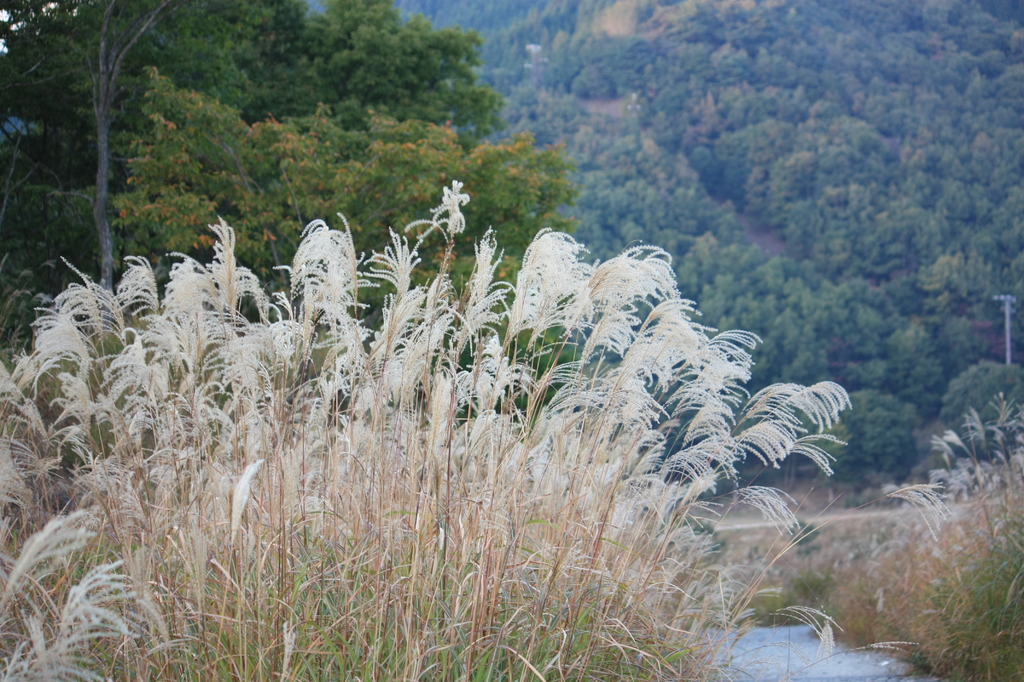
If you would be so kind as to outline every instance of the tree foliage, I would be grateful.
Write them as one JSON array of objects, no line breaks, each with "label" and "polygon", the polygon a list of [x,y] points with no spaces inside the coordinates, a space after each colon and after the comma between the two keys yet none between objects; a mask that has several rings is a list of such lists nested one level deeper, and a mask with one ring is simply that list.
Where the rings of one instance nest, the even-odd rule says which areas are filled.
[{"label": "tree foliage", "polygon": [[997,397],[1001,394],[1008,401],[1012,401],[1019,405],[1024,399],[1024,373],[1018,365],[1008,365],[987,361],[982,361],[968,368],[951,381],[942,399],[942,418],[948,424],[960,426],[972,407],[984,421],[998,417]]},{"label": "tree foliage", "polygon": [[880,485],[906,476],[918,459],[917,446],[912,432],[917,418],[913,405],[904,402],[892,396],[868,389],[854,392],[850,396],[854,408],[842,419],[848,436],[848,444],[837,460],[835,467],[837,478],[850,482]]},{"label": "tree foliage", "polygon": [[[404,144],[422,147],[421,171],[430,155],[440,164],[430,178],[462,168],[440,159],[462,154],[481,177],[491,173],[487,193],[505,208],[493,219],[503,222],[528,218],[523,229],[535,229],[553,207],[543,202],[568,196],[564,183],[532,188],[516,181],[517,168],[526,172],[529,142],[525,137],[475,150],[481,136],[499,127],[500,96],[477,80],[479,36],[456,29],[434,30],[422,16],[404,20],[389,3],[378,0],[331,0],[322,14],[312,14],[304,0],[189,0],[172,14],[162,13],[158,22],[134,22],[166,4],[163,0],[59,0],[14,0],[0,15],[0,191],[0,249],[9,254],[8,271],[34,270],[32,286],[55,295],[65,286],[64,258],[91,274],[101,261],[94,226],[107,217],[101,191],[106,181],[118,212],[126,205],[116,196],[129,191],[131,149],[152,133],[153,100],[144,96],[151,84],[145,68],[156,67],[177,87],[199,93],[211,112],[221,105],[243,111],[246,118],[209,122],[222,134],[268,146],[238,151],[250,155],[240,175],[252,174],[272,196],[246,200],[268,212],[276,201],[270,146],[279,145],[285,157],[321,133],[345,148],[321,154],[313,165],[326,175],[329,163],[347,163],[378,142],[397,154]],[[165,225],[149,216],[144,224],[130,223],[126,215],[116,221],[103,259],[135,246],[156,253],[192,244],[172,228],[162,242]],[[107,68],[119,62],[118,78],[104,80],[98,68],[103,34]],[[513,184],[504,192],[495,171],[506,163]],[[281,230],[280,220],[264,216],[260,229]],[[264,243],[261,265],[281,262]],[[305,164],[287,169],[289,177],[304,181]],[[289,224],[281,250],[295,248]],[[527,197],[521,209],[509,199],[513,192]],[[196,162],[214,167],[223,159],[216,155]],[[356,218],[364,217],[351,201],[328,212],[351,207]],[[510,234],[510,242],[525,244],[529,238]],[[536,157],[541,167],[558,154]],[[297,196],[314,190],[291,185]],[[416,191],[411,188],[397,200],[409,199]],[[182,213],[189,226],[196,213]],[[369,193],[366,203],[385,196]],[[416,165],[407,154],[406,169]],[[206,189],[218,189],[207,177]],[[302,211],[320,210],[310,203]],[[409,210],[421,206],[410,199]]]},{"label": "tree foliage", "polygon": [[278,117],[313,115],[320,104],[331,104],[337,121],[348,128],[368,126],[373,111],[399,120],[416,119],[441,124],[451,122],[475,140],[502,126],[497,113],[502,100],[494,90],[478,83],[474,69],[479,65],[478,49],[482,41],[478,34],[451,28],[435,30],[421,14],[404,21],[390,0],[333,0],[324,3],[324,12],[307,16],[308,8],[303,0],[275,0],[260,22],[259,33],[245,53],[251,60],[243,66],[254,88],[244,108],[248,121],[262,120],[268,113]]},{"label": "tree foliage", "polygon": [[[567,228],[572,222],[558,213],[558,207],[571,201],[573,192],[564,175],[570,166],[557,149],[538,150],[527,133],[495,143],[485,142],[466,151],[453,127],[374,116],[368,130],[346,129],[324,107],[311,117],[246,124],[238,111],[200,94],[175,88],[170,80],[154,73],[144,109],[152,124],[135,144],[129,165],[131,190],[118,198],[119,221],[131,236],[131,250],[156,258],[168,250],[194,254],[210,246],[207,227],[222,217],[235,227],[238,256],[263,274],[290,261],[308,221],[341,213],[350,224],[356,248],[367,253],[387,240],[387,230],[426,216],[435,202],[436,186],[459,179],[476,198],[465,210],[472,228],[458,236],[455,255],[471,259],[475,243],[492,227],[511,256],[520,256],[535,234],[544,227]],[[436,240],[425,243],[424,252],[428,269],[439,262],[445,245]]]}]

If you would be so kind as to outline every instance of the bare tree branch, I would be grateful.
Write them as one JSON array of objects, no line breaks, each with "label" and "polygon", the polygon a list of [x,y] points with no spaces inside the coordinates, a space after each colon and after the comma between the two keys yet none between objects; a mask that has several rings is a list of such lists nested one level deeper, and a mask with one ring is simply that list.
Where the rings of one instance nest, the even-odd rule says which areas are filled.
[{"label": "bare tree branch", "polygon": [[70,190],[53,190],[48,194],[52,196],[69,197],[67,196],[83,199],[91,205],[93,204],[93,197],[87,194]]},{"label": "bare tree branch", "polygon": [[82,70],[81,66],[80,68],[73,69],[41,78],[37,80],[26,82],[12,82],[0,86],[0,92],[10,89],[24,87],[32,87],[73,74]]}]

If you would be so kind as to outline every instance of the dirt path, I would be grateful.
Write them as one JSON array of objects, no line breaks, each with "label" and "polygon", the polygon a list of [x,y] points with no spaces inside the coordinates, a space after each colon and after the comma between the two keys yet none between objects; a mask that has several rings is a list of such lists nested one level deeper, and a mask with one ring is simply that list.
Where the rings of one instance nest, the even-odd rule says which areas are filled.
[{"label": "dirt path", "polygon": [[[910,512],[917,513],[910,509],[900,508],[898,509],[864,510],[843,510],[835,512],[823,512],[816,514],[796,514],[803,523],[812,523],[817,527],[855,521],[861,521],[873,518],[892,520],[894,513],[899,514]],[[776,524],[762,519],[748,520],[743,518],[731,520],[727,517],[711,525],[716,532],[774,528]]]}]

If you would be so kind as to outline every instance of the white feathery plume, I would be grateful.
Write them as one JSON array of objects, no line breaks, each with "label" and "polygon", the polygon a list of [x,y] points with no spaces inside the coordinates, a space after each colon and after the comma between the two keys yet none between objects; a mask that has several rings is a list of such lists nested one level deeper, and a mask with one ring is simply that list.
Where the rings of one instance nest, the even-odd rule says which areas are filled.
[{"label": "white feathery plume", "polygon": [[[353,335],[359,338],[358,324],[354,318],[359,288],[377,286],[358,272],[359,261],[347,221],[339,214],[346,227],[345,231],[332,230],[323,221],[315,220],[305,228],[291,267],[284,269],[291,275],[291,298],[299,303],[299,316],[296,321],[301,329],[301,341],[306,357],[311,353],[317,325],[327,325],[333,342],[341,342],[352,350],[351,341]],[[291,310],[291,302],[281,293],[281,305]]]},{"label": "white feathery plume", "polygon": [[466,224],[464,216],[461,212],[461,207],[470,201],[470,195],[462,192],[463,183],[454,179],[451,188],[443,187],[442,203],[431,210],[432,219],[413,221],[404,228],[407,233],[416,227],[427,226],[427,229],[417,236],[417,244],[421,243],[435,230],[440,230],[448,241],[454,236],[463,232]]},{"label": "white feathery plume", "polygon": [[24,474],[12,451],[11,440],[5,437],[0,439],[0,511],[10,504],[23,505],[29,501],[31,495],[25,483]]},{"label": "white feathery plume", "polygon": [[781,530],[792,532],[800,523],[789,505],[796,501],[783,491],[773,488],[762,486],[745,486],[737,489],[738,501],[758,509],[766,520],[772,522]]},{"label": "white feathery plume", "polygon": [[737,444],[747,455],[755,456],[763,462],[776,467],[800,444],[799,452],[810,455],[812,460],[827,467],[827,458],[819,448],[815,449],[811,440],[801,439],[806,432],[801,415],[809,419],[819,430],[831,427],[841,410],[848,408],[850,404],[845,390],[833,382],[822,382],[809,387],[792,384],[777,384],[762,390],[752,397],[747,407],[739,416],[739,424],[748,424],[736,438]]},{"label": "white feathery plume", "polygon": [[103,387],[112,405],[125,416],[130,423],[151,420],[164,404],[171,387],[168,363],[153,360],[154,349],[144,341],[146,336],[129,327],[123,335],[121,352],[109,359]]},{"label": "white feathery plume", "polygon": [[[124,324],[124,319],[115,296],[65,260],[66,265],[82,280],[82,284],[74,283],[54,299],[51,310],[58,315],[75,321],[77,327],[86,336],[94,337],[105,331],[120,332]],[[47,324],[43,322],[38,328],[43,330]]]},{"label": "white feathery plume", "polygon": [[471,370],[462,370],[459,375],[459,380],[465,391],[476,398],[477,413],[483,413],[495,410],[500,399],[507,394],[528,390],[530,379],[530,369],[522,364],[513,364],[508,356],[505,355],[497,334],[491,334],[478,350],[477,357]]},{"label": "white feathery plume", "polygon": [[834,630],[838,626],[834,620],[819,610],[799,605],[785,607],[779,610],[779,613],[793,618],[811,627],[819,637],[820,643],[815,661],[819,661],[831,657],[835,649]]},{"label": "white feathery plume", "polygon": [[967,441],[974,450],[985,450],[987,447],[986,428],[979,414],[975,408],[971,407],[967,411],[964,417],[964,429]]},{"label": "white feathery plume", "polygon": [[291,658],[295,650],[296,634],[296,628],[286,621],[283,627],[284,655],[282,663],[281,678],[284,682],[288,682],[292,679],[291,670]]},{"label": "white feathery plume", "polygon": [[84,547],[93,534],[81,526],[86,516],[86,512],[76,512],[66,516],[55,517],[41,530],[34,534],[27,540],[22,548],[18,559],[5,575],[0,575],[4,582],[4,587],[0,600],[0,614],[12,598],[20,594],[25,588],[24,584],[26,580],[38,580],[52,562]]},{"label": "white feathery plume", "polygon": [[416,249],[410,247],[408,241],[393,231],[390,231],[391,244],[385,247],[384,252],[375,252],[366,260],[370,268],[366,276],[388,282],[396,288],[395,297],[401,300],[410,290],[413,269],[421,262]]},{"label": "white feathery plume", "polygon": [[[463,182],[453,180],[451,188],[443,187],[442,205],[432,211],[437,222],[445,224],[449,236],[459,234],[465,230],[465,219],[461,212],[461,207],[470,201],[470,196],[462,192]],[[437,219],[443,213],[447,214],[446,219]]]},{"label": "white feathery plume", "polygon": [[[967,500],[980,488],[989,488],[983,483],[989,478],[988,474],[991,467],[988,463],[969,458],[957,458],[951,451],[950,457],[946,462],[947,466],[943,469],[929,471],[930,482],[943,488],[947,497],[954,501],[960,499]],[[948,446],[944,439],[940,439],[940,444]],[[936,445],[937,436],[933,441],[933,449]]]},{"label": "white feathery plume", "polygon": [[819,433],[798,437],[790,450],[790,455],[797,455],[806,457],[826,475],[830,476],[834,473],[831,465],[835,458],[818,444],[822,442],[845,445],[844,441],[830,434],[823,434]]},{"label": "white feathery plume", "polygon": [[[506,343],[513,339],[523,330],[533,329],[533,341],[545,329],[576,324],[589,312],[578,304],[578,297],[584,292],[594,268],[579,259],[585,248],[566,234],[542,230],[534,239],[524,254],[522,267],[519,272],[510,313]],[[587,302],[581,298],[582,305]]]},{"label": "white feathery plume", "polygon": [[37,660],[48,662],[47,669],[57,679],[71,679],[82,675],[83,667],[79,657],[95,639],[129,635],[128,624],[110,605],[131,597],[125,585],[125,577],[116,572],[122,562],[114,562],[94,567],[75,585],[69,590],[67,600],[61,611],[57,632],[52,644],[46,652],[36,651]]},{"label": "white feathery plume", "polygon": [[406,400],[411,400],[438,357],[443,351],[450,336],[450,330],[456,320],[456,314],[452,306],[452,292],[450,280],[446,277],[439,275],[424,292],[422,300],[423,308],[409,321],[415,320],[416,324],[411,327],[394,349],[395,358],[400,361],[402,369],[401,382],[401,397]]},{"label": "white feathery plume", "polygon": [[58,613],[46,613],[56,624],[47,623],[37,607],[22,617],[29,636],[27,641],[21,641],[7,657],[0,679],[21,682],[40,680],[59,682],[78,680],[98,680],[102,678],[90,670],[86,656],[88,649],[96,640],[129,635],[128,624],[112,606],[131,598],[132,594],[126,590],[124,577],[116,572],[119,561],[94,567],[76,584],[69,589],[67,600]]},{"label": "white feathery plume", "polygon": [[111,295],[104,289],[85,278],[85,285],[73,284],[55,298],[51,307],[44,310],[34,323],[35,333],[34,348],[32,353],[20,359],[14,373],[19,379],[19,387],[24,388],[30,384],[35,388],[39,377],[56,369],[70,375],[86,376],[92,368],[97,352],[92,344],[107,330],[119,333],[123,328],[123,321]]},{"label": "white feathery plume", "polygon": [[155,275],[148,260],[140,257],[129,256],[124,259],[126,266],[117,287],[116,300],[119,308],[125,316],[141,317],[157,311],[160,303]]},{"label": "white feathery plume", "polygon": [[185,316],[202,316],[204,311],[217,309],[219,298],[215,282],[206,267],[190,257],[183,254],[172,254],[182,259],[172,265],[169,274],[169,282],[165,288],[162,307],[164,314],[172,317]]},{"label": "white feathery plume", "polygon": [[232,490],[231,505],[230,536],[234,542],[241,524],[241,518],[249,498],[252,482],[265,460],[261,459],[248,465],[245,469]]},{"label": "white feathery plume", "polygon": [[642,322],[637,316],[639,305],[644,302],[656,303],[678,298],[670,256],[663,250],[651,247],[632,247],[621,254],[597,266],[592,272],[587,286],[578,298],[575,319],[569,318],[566,326],[575,327],[595,312],[601,315],[590,335],[584,357],[589,359],[599,347],[604,347],[619,355],[623,355],[635,336],[635,328]]},{"label": "white feathery plume", "polygon": [[[652,389],[664,391],[669,390],[692,369],[692,361],[707,343],[703,328],[692,323],[689,316],[693,311],[692,303],[677,297],[661,301],[653,307],[623,358],[623,364],[652,384]],[[665,404],[672,403],[670,398]]]},{"label": "white feathery plume", "polygon": [[[34,402],[26,398],[16,379],[8,370],[4,363],[0,363],[0,404],[4,409],[0,410],[0,415],[14,423],[23,424],[39,433],[45,433],[47,429]],[[27,364],[23,355],[14,372],[25,371]]]},{"label": "white feathery plume", "polygon": [[507,314],[507,298],[512,286],[506,282],[494,282],[495,273],[502,256],[497,251],[497,246],[493,231],[488,230],[482,240],[475,245],[475,267],[466,288],[468,298],[460,315],[461,324],[454,345],[455,354],[459,353],[471,339],[483,333],[494,332],[497,326]]},{"label": "white feathery plume", "polygon": [[904,500],[911,503],[921,514],[932,536],[938,540],[938,529],[941,524],[949,515],[950,511],[943,501],[939,493],[942,485],[934,484],[918,484],[892,489],[896,486],[888,487],[885,491],[886,497]]},{"label": "white feathery plume", "polygon": [[233,315],[239,311],[239,305],[244,296],[250,296],[255,303],[262,322],[266,322],[269,314],[269,300],[259,280],[252,271],[238,264],[234,255],[235,239],[234,232],[222,218],[219,222],[209,226],[217,238],[214,245],[214,258],[209,268],[210,275],[215,283],[220,305],[217,309]]}]

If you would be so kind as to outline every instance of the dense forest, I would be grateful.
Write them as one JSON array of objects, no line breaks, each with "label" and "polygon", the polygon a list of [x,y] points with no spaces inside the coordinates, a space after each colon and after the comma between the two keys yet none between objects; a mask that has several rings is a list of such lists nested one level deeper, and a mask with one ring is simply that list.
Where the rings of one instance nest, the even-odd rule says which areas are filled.
[{"label": "dense forest", "polygon": [[[761,335],[754,382],[837,380],[851,391],[855,407],[840,429],[849,443],[838,468],[843,476],[904,476],[915,466],[940,418],[953,427],[969,405],[983,410],[997,391],[1024,398],[1024,375],[1003,364],[1003,308],[992,296],[1011,293],[1024,301],[1024,40],[1021,3],[956,0],[682,0],[559,0],[488,4],[459,0],[401,0],[406,13],[422,12],[438,23],[479,29],[485,37],[483,76],[509,99],[504,114],[512,131],[530,130],[542,144],[562,143],[577,165],[577,235],[601,258],[637,241],[656,244],[672,252],[683,290],[698,302],[706,323],[718,328],[743,328]],[[1015,318],[1012,335],[1019,341],[1024,328]]]}]

